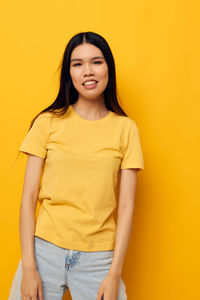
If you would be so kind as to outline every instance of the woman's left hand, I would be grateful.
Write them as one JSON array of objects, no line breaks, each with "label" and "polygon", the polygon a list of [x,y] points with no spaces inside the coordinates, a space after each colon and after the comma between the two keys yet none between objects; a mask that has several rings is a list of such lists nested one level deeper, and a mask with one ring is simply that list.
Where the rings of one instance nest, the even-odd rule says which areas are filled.
[{"label": "woman's left hand", "polygon": [[119,285],[120,276],[114,273],[110,272],[109,271],[106,277],[105,277],[100,286],[97,295],[96,300],[116,300],[118,299],[118,295]]}]

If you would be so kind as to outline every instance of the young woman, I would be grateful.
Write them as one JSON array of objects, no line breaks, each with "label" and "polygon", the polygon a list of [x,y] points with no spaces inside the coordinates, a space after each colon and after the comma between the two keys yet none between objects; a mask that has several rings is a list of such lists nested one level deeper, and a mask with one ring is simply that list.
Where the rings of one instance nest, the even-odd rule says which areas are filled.
[{"label": "young woman", "polygon": [[[19,149],[23,153],[28,154],[20,213],[20,235],[22,254],[11,288],[9,300],[61,300],[65,292],[69,289],[73,300],[127,300],[126,289],[121,274],[131,232],[137,171],[144,168],[144,164],[138,128],[134,120],[128,117],[118,103],[116,92],[116,80],[114,59],[108,44],[103,37],[93,32],[81,32],[72,37],[65,50],[62,62],[59,92],[55,101],[35,117]],[[118,201],[118,217],[116,226],[113,214]],[[41,204],[35,223],[35,215],[37,199]]]}]

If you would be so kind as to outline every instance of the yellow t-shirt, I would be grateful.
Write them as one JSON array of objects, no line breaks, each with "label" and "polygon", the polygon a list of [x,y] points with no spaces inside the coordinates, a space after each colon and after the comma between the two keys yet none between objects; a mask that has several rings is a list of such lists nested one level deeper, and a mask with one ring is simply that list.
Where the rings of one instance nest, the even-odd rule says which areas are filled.
[{"label": "yellow t-shirt", "polygon": [[55,118],[51,112],[45,112],[38,116],[18,149],[25,154],[29,153],[45,159],[44,168],[38,198],[41,204],[36,221],[35,235],[64,248],[82,251],[101,251],[114,249],[115,243],[116,226],[113,214],[117,204],[116,199],[119,174],[120,169],[133,168],[145,169],[138,128],[134,120],[128,117],[119,115],[111,111],[103,118],[91,121],[79,116],[71,105],[63,116]]}]

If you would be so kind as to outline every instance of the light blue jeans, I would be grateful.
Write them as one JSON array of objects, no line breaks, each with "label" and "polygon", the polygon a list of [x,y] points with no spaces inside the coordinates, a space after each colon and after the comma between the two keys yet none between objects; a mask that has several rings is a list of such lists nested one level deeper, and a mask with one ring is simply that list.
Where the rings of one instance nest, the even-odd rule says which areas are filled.
[{"label": "light blue jeans", "polygon": [[[96,300],[97,295],[100,284],[106,276],[111,266],[114,250],[98,251],[90,252],[67,249],[60,247],[41,238],[34,236],[35,259],[38,271],[42,281],[44,300],[62,300],[64,293],[69,289],[71,295],[73,300]],[[8,300],[21,300],[21,293],[20,289],[21,285],[22,269],[22,261],[21,258],[11,286],[10,295]],[[118,292],[118,300],[127,300],[126,289],[124,282],[120,276]]]}]

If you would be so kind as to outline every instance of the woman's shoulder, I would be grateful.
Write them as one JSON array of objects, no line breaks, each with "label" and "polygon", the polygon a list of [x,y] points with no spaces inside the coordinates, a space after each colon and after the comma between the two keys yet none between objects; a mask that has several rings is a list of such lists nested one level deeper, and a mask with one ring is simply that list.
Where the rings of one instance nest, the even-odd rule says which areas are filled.
[{"label": "woman's shoulder", "polygon": [[37,118],[51,118],[55,115],[53,113],[49,111],[44,111],[46,112],[41,112],[38,116]]},{"label": "woman's shoulder", "polygon": [[36,119],[39,121],[43,122],[47,122],[47,123],[51,122],[55,119],[62,119],[62,115],[61,117],[58,113],[57,115],[56,112],[46,111],[45,112],[41,112],[37,117]]},{"label": "woman's shoulder", "polygon": [[136,128],[137,126],[135,119],[134,119],[131,117],[123,115],[119,115],[115,113],[116,117],[116,121],[122,126],[129,127],[135,126]]}]

